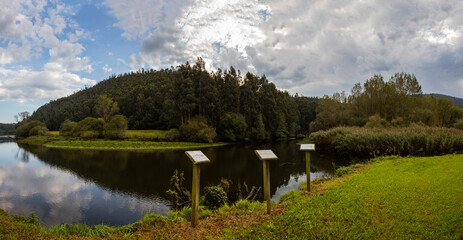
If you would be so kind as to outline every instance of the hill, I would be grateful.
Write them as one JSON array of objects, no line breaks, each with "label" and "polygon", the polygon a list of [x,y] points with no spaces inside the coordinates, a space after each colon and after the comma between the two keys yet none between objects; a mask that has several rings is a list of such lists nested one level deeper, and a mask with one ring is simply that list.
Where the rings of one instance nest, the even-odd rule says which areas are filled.
[{"label": "hill", "polygon": [[430,95],[436,97],[434,98],[438,98],[441,97],[446,98],[452,101],[452,103],[456,106],[463,108],[463,99],[461,98],[459,98],[442,94],[432,93],[428,94],[425,95]]},{"label": "hill", "polygon": [[0,123],[0,135],[3,135],[14,134],[14,131],[16,124],[12,123]]},{"label": "hill", "polygon": [[34,112],[31,118],[45,123],[50,130],[58,130],[62,122],[66,120],[79,121],[89,116],[96,117],[94,109],[98,96],[104,94],[111,98],[118,103],[120,109],[119,113],[127,117],[129,121],[129,129],[164,129],[177,128],[194,116],[201,115],[205,117],[211,126],[215,128],[222,139],[227,139],[251,137],[257,139],[272,137],[284,137],[310,131],[308,124],[315,118],[315,110],[318,99],[300,96],[291,96],[285,91],[278,90],[275,85],[267,80],[265,76],[257,76],[251,73],[242,76],[233,67],[225,71],[207,72],[204,67],[204,63],[200,58],[195,65],[185,64],[175,68],[160,70],[142,70],[110,77],[89,88],[84,89],[69,96],[48,103],[42,106]]}]

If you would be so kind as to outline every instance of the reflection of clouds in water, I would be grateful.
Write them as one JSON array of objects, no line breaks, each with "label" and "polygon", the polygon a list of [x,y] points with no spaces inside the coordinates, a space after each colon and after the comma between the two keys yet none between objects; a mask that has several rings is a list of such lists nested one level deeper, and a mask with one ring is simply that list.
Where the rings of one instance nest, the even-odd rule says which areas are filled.
[{"label": "reflection of clouds in water", "polygon": [[[139,220],[147,212],[154,212],[165,215],[170,208],[158,199],[145,199],[118,193],[112,193],[99,187],[93,183],[81,179],[67,171],[52,167],[41,162],[33,154],[28,154],[28,163],[14,157],[17,152],[9,152],[9,156],[1,155],[0,160],[0,207],[11,214],[23,214],[28,215],[33,212],[47,225],[55,224],[85,222],[91,225],[104,222],[114,225],[122,225]],[[5,152],[0,149],[1,154]]]},{"label": "reflection of clouds in water", "polygon": [[[278,201],[281,196],[286,193],[293,189],[295,190],[299,189],[299,186],[301,182],[306,180],[306,174],[303,174],[299,175],[291,175],[289,180],[287,184],[282,186],[279,186],[276,190],[274,194],[271,198],[272,201]],[[321,178],[325,176],[328,176],[328,174],[321,172],[314,172],[316,173],[311,172],[310,177],[311,180],[314,180],[316,178]]]}]

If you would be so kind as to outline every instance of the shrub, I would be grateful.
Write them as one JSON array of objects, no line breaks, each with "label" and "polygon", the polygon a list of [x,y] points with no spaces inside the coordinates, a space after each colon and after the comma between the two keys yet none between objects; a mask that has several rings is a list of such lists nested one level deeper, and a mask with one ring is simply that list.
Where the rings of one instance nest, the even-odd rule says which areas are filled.
[{"label": "shrub", "polygon": [[105,137],[106,137],[113,139],[118,139],[123,138],[126,136],[126,132],[128,128],[128,121],[126,117],[122,115],[117,115],[113,116],[109,122],[110,123],[105,124]]},{"label": "shrub", "polygon": [[79,121],[74,127],[72,133],[73,136],[79,137],[94,138],[101,137],[103,134],[104,127],[104,123],[103,119],[97,119],[92,117],[88,117],[83,120]]},{"label": "shrub", "polygon": [[341,177],[345,175],[349,174],[350,170],[350,168],[348,167],[341,167],[337,169],[336,170],[335,174],[337,177]]},{"label": "shrub", "polygon": [[212,143],[216,136],[216,132],[213,128],[209,126],[206,119],[202,116],[195,116],[195,117],[187,121],[187,123],[181,125],[179,130],[180,132],[180,138],[185,141],[196,142],[205,142]]},{"label": "shrub", "polygon": [[454,128],[458,129],[463,130],[463,119],[459,119],[459,121],[458,119],[454,125]]},{"label": "shrub", "polygon": [[69,120],[70,119],[66,119],[61,125],[59,131],[61,136],[71,136],[73,132],[73,129],[77,123]]},{"label": "shrub", "polygon": [[246,137],[246,133],[247,125],[246,120],[243,115],[236,113],[228,112],[224,114],[223,114],[220,120],[220,127],[221,131],[220,138],[221,138],[226,141],[233,141],[242,140]]},{"label": "shrub", "polygon": [[212,186],[210,187],[206,187],[206,190],[202,204],[210,209],[216,209],[220,207],[226,203],[228,199],[227,198],[227,194],[223,189],[221,186]]},{"label": "shrub", "polygon": [[385,119],[381,118],[379,114],[374,114],[376,115],[370,116],[368,121],[365,125],[365,127],[373,128],[388,127],[391,125]]},{"label": "shrub", "polygon": [[173,128],[169,130],[165,133],[164,138],[168,141],[177,141],[180,137],[180,133],[178,129],[174,128]]},{"label": "shrub", "polygon": [[[35,120],[27,123],[20,126],[16,129],[16,136],[19,137],[26,138],[30,136],[32,136],[31,133],[35,135],[36,135],[45,131],[45,134],[48,130],[45,124],[39,121]],[[33,131],[31,132],[32,129],[36,127],[43,127],[41,128],[37,128]]]},{"label": "shrub", "polygon": [[29,132],[29,136],[43,136],[47,134],[48,130],[45,126],[41,126],[40,125],[33,127]]}]

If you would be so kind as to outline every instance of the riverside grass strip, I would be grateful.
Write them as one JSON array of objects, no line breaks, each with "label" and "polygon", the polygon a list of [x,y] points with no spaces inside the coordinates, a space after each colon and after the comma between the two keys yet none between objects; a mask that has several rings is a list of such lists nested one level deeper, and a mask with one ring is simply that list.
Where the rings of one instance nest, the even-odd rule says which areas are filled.
[{"label": "riverside grass strip", "polygon": [[307,194],[301,191],[294,191],[282,197],[286,210],[281,215],[277,215],[269,222],[257,227],[242,230],[237,234],[224,236],[228,239],[245,239],[249,238],[258,239],[463,239],[463,233],[463,162],[463,155],[448,155],[435,157],[417,157],[389,159],[372,164],[358,170],[356,165],[351,167],[358,173],[325,184],[326,190],[317,192],[313,194]]}]

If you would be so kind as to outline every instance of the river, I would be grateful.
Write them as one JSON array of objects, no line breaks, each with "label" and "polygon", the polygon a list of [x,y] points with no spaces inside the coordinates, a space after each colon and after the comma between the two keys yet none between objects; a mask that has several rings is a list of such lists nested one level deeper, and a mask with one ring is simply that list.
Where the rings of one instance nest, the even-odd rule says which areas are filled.
[{"label": "river", "polygon": [[[169,188],[170,179],[176,169],[185,173],[185,185],[190,192],[191,186],[192,164],[183,151],[175,150],[151,152],[76,150],[53,149],[40,146],[23,145],[12,142],[2,142],[0,146],[0,208],[11,214],[22,214],[28,216],[32,211],[46,225],[84,223],[89,225],[106,224],[117,226],[128,224],[139,220],[147,212],[165,215],[172,209],[171,198],[165,193]],[[241,196],[246,197],[247,190],[254,186],[262,186],[262,164],[253,151],[257,149],[272,149],[280,159],[270,162],[271,190],[272,200],[277,201],[281,195],[292,189],[297,189],[300,182],[306,180],[304,155],[299,151],[295,141],[267,143],[238,144],[212,148],[201,149],[212,162],[201,165],[201,188],[218,184],[222,178],[231,180],[230,195],[233,201]],[[313,154],[311,158],[311,178],[334,175],[334,164],[343,165],[337,159]],[[258,200],[262,200],[262,191]]]}]

